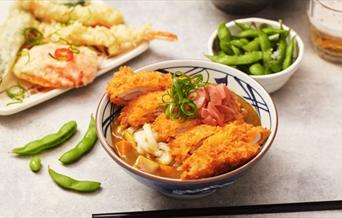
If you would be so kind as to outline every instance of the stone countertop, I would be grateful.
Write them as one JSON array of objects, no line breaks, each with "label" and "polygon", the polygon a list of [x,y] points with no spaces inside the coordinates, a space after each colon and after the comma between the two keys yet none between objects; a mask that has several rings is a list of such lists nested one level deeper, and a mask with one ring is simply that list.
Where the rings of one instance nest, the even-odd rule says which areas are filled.
[{"label": "stone countertop", "polygon": [[[245,176],[229,187],[219,190],[214,194],[204,198],[195,200],[177,200],[166,197],[137,182],[116,165],[98,143],[95,148],[85,157],[75,164],[65,167],[59,164],[58,158],[61,153],[75,144],[87,128],[90,114],[95,112],[98,103],[112,74],[111,72],[99,78],[89,86],[70,91],[49,101],[15,115],[0,118],[0,217],[90,217],[92,213],[195,207],[242,205],[342,199],[341,181],[342,177],[342,114],[341,110],[342,106],[342,77],[341,66],[326,62],[315,53],[309,39],[309,26],[306,16],[306,1],[276,1],[259,13],[249,15],[249,17],[261,17],[275,19],[281,19],[301,36],[305,45],[305,54],[301,66],[284,88],[272,94],[279,113],[279,130],[276,139],[267,155]],[[179,37],[178,42],[172,43],[160,41],[151,42],[150,50],[126,64],[135,68],[167,59],[190,58],[205,59],[203,55],[206,51],[208,38],[219,22],[228,21],[237,17],[227,15],[215,8],[210,1],[124,1],[108,1],[123,11],[128,23],[135,25],[152,22],[156,28],[176,33]],[[13,148],[44,134],[54,131],[63,123],[72,119],[77,120],[80,132],[65,145],[41,155],[43,166],[41,172],[36,175],[29,170],[27,158],[15,158],[8,152]],[[50,180],[47,170],[48,164],[57,171],[81,179],[92,179],[101,181],[103,189],[97,193],[87,194],[80,194],[62,190]],[[342,213],[337,211],[270,215],[270,217],[277,216],[341,217]]]}]

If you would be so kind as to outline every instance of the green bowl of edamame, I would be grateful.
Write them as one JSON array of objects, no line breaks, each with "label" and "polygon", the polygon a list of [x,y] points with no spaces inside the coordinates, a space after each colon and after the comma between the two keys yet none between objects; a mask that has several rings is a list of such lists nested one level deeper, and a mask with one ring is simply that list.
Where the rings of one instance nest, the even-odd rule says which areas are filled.
[{"label": "green bowl of edamame", "polygon": [[207,57],[212,61],[233,67],[249,75],[258,82],[270,93],[280,89],[290,78],[298,68],[302,60],[304,52],[304,45],[299,35],[292,29],[281,22],[277,21],[260,18],[245,18],[219,24],[211,36],[208,43],[208,53]]}]

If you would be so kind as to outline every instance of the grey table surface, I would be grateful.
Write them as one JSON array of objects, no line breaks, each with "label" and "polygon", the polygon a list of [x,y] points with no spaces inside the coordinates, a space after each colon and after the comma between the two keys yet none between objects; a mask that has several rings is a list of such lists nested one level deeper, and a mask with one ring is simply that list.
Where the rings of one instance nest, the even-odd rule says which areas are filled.
[{"label": "grey table surface", "polygon": [[[77,163],[66,168],[57,161],[61,153],[75,144],[87,128],[90,114],[95,112],[97,105],[113,72],[102,76],[89,86],[68,92],[49,101],[15,115],[0,118],[0,217],[90,217],[92,213],[179,208],[293,202],[342,199],[342,155],[342,97],[342,68],[320,58],[314,51],[309,39],[309,27],[306,15],[306,1],[282,1],[278,0],[262,11],[248,16],[254,16],[282,20],[296,31],[303,38],[305,45],[304,59],[298,71],[282,89],[272,95],[279,112],[279,130],[275,141],[269,152],[249,173],[234,184],[202,199],[192,200],[177,200],[166,197],[137,182],[116,165],[100,146],[99,141],[90,154]],[[127,22],[133,25],[140,25],[144,23],[152,23],[156,28],[171,31],[179,36],[178,42],[173,43],[157,41],[152,42],[150,50],[126,64],[135,68],[167,59],[190,58],[205,59],[203,55],[206,51],[208,38],[219,22],[230,20],[237,17],[225,14],[214,7],[210,1],[137,1],[105,1],[116,6],[124,12]],[[75,137],[62,147],[53,150],[42,155],[43,169],[36,175],[29,170],[27,158],[15,158],[8,152],[14,147],[53,131],[63,123],[72,119],[77,120],[80,130]],[[103,186],[101,191],[91,194],[80,194],[62,190],[51,181],[47,172],[48,165],[60,172],[82,179],[92,179],[101,181]],[[269,214],[268,217],[341,217],[342,213],[338,211],[279,214]]]}]

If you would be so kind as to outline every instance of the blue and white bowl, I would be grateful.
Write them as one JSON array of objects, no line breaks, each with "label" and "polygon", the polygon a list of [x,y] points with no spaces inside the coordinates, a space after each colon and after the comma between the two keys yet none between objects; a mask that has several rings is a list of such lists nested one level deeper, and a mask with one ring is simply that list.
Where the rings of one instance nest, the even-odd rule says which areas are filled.
[{"label": "blue and white bowl", "polygon": [[122,108],[110,102],[106,94],[102,98],[98,105],[96,117],[98,137],[103,147],[112,159],[136,179],[142,183],[166,195],[181,198],[196,198],[201,197],[213,192],[218,188],[222,188],[231,184],[245,173],[260,160],[270,147],[274,139],[277,132],[278,120],[276,108],[270,96],[261,85],[247,75],[233,68],[219,64],[207,61],[195,60],[171,60],[150,65],[136,70],[136,72],[149,71],[172,72],[181,71],[189,75],[199,74],[203,74],[204,78],[209,77],[209,81],[215,83],[223,83],[236,93],[241,96],[255,108],[259,115],[261,120],[262,126],[272,131],[268,139],[262,147],[261,151],[251,160],[242,166],[232,171],[216,176],[208,178],[193,180],[184,180],[167,178],[154,175],[141,171],[124,162],[112,148],[111,131],[111,124],[113,120]]}]

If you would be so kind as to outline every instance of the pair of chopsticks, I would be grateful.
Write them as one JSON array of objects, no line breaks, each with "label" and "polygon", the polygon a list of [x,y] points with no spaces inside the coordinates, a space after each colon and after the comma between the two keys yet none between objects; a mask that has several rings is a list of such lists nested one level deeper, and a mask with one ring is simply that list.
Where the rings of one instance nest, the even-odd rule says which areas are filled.
[{"label": "pair of chopsticks", "polygon": [[335,210],[342,210],[342,200],[337,200],[335,201],[326,201],[306,202],[290,203],[272,204],[250,205],[240,206],[220,207],[198,208],[181,209],[159,210],[144,211],[124,212],[93,214],[92,217],[95,218],[123,217],[191,217],[208,216],[231,215],[254,214],[277,213],[299,212],[312,211]]}]

